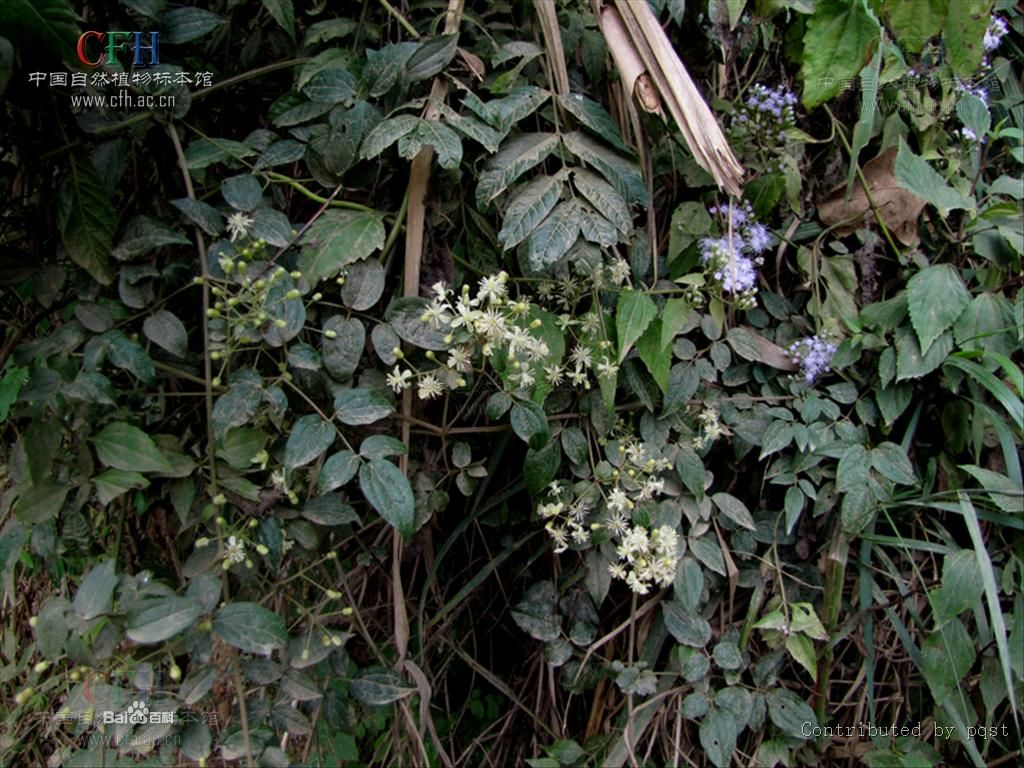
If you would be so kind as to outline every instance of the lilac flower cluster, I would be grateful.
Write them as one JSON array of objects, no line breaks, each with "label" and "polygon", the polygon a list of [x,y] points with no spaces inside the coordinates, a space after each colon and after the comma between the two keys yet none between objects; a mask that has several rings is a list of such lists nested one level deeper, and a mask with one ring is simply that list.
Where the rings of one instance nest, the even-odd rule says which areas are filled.
[{"label": "lilac flower cluster", "polygon": [[1009,29],[1006,21],[1001,17],[997,16],[993,16],[990,24],[986,31],[983,40],[983,45],[986,51],[990,52],[998,48],[1001,43],[1001,39],[1008,33]]},{"label": "lilac flower cluster", "polygon": [[775,136],[780,142],[785,140],[785,129],[795,124],[795,106],[798,100],[796,95],[783,84],[772,90],[761,84],[756,84],[735,119],[733,125],[741,130],[766,136]]},{"label": "lilac flower cluster", "polygon": [[700,243],[701,260],[720,284],[723,292],[737,296],[741,307],[748,308],[753,306],[757,279],[756,267],[763,264],[762,253],[771,246],[772,238],[766,226],[756,220],[749,202],[741,206],[729,205],[711,206],[709,214],[723,218],[723,229],[727,232],[723,237],[702,239]]},{"label": "lilac flower cluster", "polygon": [[830,369],[831,360],[837,348],[835,344],[814,335],[793,343],[789,348],[789,352],[792,362],[800,367],[802,376],[808,385],[812,385],[819,377]]}]

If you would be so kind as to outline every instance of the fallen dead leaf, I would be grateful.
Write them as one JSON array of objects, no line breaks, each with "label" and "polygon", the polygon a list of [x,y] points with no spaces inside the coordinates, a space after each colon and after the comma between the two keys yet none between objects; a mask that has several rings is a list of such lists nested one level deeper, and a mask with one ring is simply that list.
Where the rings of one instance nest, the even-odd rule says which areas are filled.
[{"label": "fallen dead leaf", "polygon": [[[897,148],[893,147],[868,162],[863,168],[863,174],[872,198],[885,225],[903,245],[914,246],[918,244],[918,220],[926,202],[911,192],[898,186],[894,172]],[[827,199],[819,204],[818,211],[821,221],[842,236],[846,236],[863,227],[875,227],[877,223],[863,186],[857,181],[847,199],[847,186],[843,184],[832,191]]]}]

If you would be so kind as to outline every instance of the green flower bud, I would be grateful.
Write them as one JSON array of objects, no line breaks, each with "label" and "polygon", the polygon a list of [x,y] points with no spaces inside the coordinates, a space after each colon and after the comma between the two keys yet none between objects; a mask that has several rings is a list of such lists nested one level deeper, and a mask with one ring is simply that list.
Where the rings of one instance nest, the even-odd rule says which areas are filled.
[{"label": "green flower bud", "polygon": [[172,664],[169,669],[169,675],[172,680],[176,682],[180,681],[182,677],[182,671],[180,667],[176,664]]},{"label": "green flower bud", "polygon": [[337,339],[337,332],[333,330],[324,330],[324,336],[328,339]]},{"label": "green flower bud", "polygon": [[47,660],[43,660],[34,665],[33,669],[35,673],[40,674],[44,673],[50,666],[50,662]]},{"label": "green flower bud", "polygon": [[287,321],[281,318],[277,318],[279,319],[275,319],[274,324],[277,328],[282,329],[287,327]]},{"label": "green flower bud", "polygon": [[222,506],[226,505],[227,501],[225,494],[218,494],[213,498],[212,503],[216,506]]},{"label": "green flower bud", "polygon": [[290,300],[298,299],[301,295],[300,291],[296,289],[290,289],[286,294],[286,298]]}]

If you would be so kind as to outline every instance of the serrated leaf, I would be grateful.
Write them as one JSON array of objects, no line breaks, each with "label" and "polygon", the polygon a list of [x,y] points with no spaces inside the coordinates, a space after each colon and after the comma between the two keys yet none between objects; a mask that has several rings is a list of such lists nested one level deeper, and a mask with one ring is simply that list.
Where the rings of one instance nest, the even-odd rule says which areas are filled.
[{"label": "serrated leaf", "polygon": [[137,427],[123,422],[116,422],[108,425],[91,439],[93,443],[100,461],[106,465],[118,469],[142,472],[155,472],[170,473],[174,469],[149,435]]},{"label": "serrated leaf", "polygon": [[959,618],[952,618],[927,637],[921,645],[922,671],[935,700],[941,702],[957,690],[975,662],[977,655],[973,638]]},{"label": "serrated leaf", "polygon": [[287,164],[299,161],[306,155],[306,144],[293,139],[285,139],[271,144],[260,156],[253,167],[258,170]]},{"label": "serrated leaf", "polygon": [[187,355],[187,331],[182,321],[170,311],[162,309],[146,319],[143,324],[143,330],[146,336],[153,342],[176,357],[183,358]]},{"label": "serrated leaf", "polygon": [[286,444],[283,463],[287,469],[294,469],[310,463],[320,457],[330,446],[334,442],[335,434],[334,427],[316,414],[309,414],[299,418],[293,426]]},{"label": "serrated leaf", "polygon": [[376,390],[357,388],[340,392],[335,398],[334,405],[338,419],[345,424],[356,426],[371,424],[391,414],[394,409],[392,404],[384,394]]},{"label": "serrated leaf", "polygon": [[568,151],[596,169],[616,190],[628,204],[647,205],[646,185],[636,163],[603,146],[579,131],[562,134],[563,144]]},{"label": "serrated leaf", "polygon": [[124,235],[112,254],[118,261],[125,261],[158,248],[170,245],[191,245],[190,241],[185,237],[158,220],[143,216],[139,216],[132,220],[126,228]]},{"label": "serrated leaf", "polygon": [[200,604],[194,600],[178,596],[169,596],[143,602],[128,615],[125,625],[125,633],[128,638],[137,643],[144,644],[156,644],[168,639],[191,626],[202,612]]},{"label": "serrated leaf", "polygon": [[361,74],[362,83],[368,91],[369,96],[376,98],[381,96],[388,92],[398,81],[405,69],[406,63],[419,47],[417,42],[402,42],[386,45],[378,50],[366,50],[366,61]]},{"label": "serrated leaf", "polygon": [[21,491],[14,509],[18,519],[26,523],[40,523],[54,518],[58,515],[71,488],[68,484],[49,479],[45,479]]},{"label": "serrated leaf", "polygon": [[906,485],[913,485],[917,482],[912,465],[903,448],[893,442],[883,442],[873,449],[870,454],[871,464],[879,473],[895,483]]},{"label": "serrated leaf", "polygon": [[929,601],[932,606],[935,626],[939,627],[964,612],[977,606],[984,587],[982,574],[974,551],[965,549],[946,556],[943,563],[941,588],[929,591]]},{"label": "serrated leaf", "polygon": [[313,283],[332,277],[345,267],[367,257],[384,246],[385,232],[380,215],[376,213],[346,210],[326,211],[308,230],[301,240],[303,246],[298,265],[305,278]]},{"label": "serrated leaf", "polygon": [[909,328],[904,326],[897,329],[896,338],[897,357],[896,362],[896,381],[900,382],[909,379],[919,378],[935,370],[943,364],[953,350],[953,337],[951,332],[944,332],[934,340],[926,354],[922,354],[916,334]]},{"label": "serrated leaf", "polygon": [[438,162],[441,167],[450,170],[459,166],[462,156],[462,145],[458,135],[447,126],[437,121],[418,119],[415,129],[402,136],[399,140],[398,145],[399,154],[404,158],[412,159],[419,153],[424,145],[430,145],[436,153]]},{"label": "serrated leaf", "polygon": [[416,129],[420,119],[412,115],[400,115],[380,122],[367,134],[362,143],[360,150],[360,156],[364,159],[371,159],[377,156],[392,144],[404,136]]},{"label": "serrated leaf", "polygon": [[598,103],[578,93],[570,93],[558,97],[559,102],[564,109],[575,117],[579,122],[605,141],[623,152],[628,153],[629,149],[622,139],[617,125],[605,109]]},{"label": "serrated leaf", "polygon": [[563,257],[573,245],[580,233],[579,210],[573,201],[564,201],[556,206],[552,211],[526,239],[522,247],[530,268],[537,273],[542,272]]},{"label": "serrated leaf", "polygon": [[474,111],[483,119],[501,130],[504,136],[517,123],[534,112],[547,101],[550,95],[548,91],[535,86],[524,86],[510,90],[506,96],[483,103],[467,94],[463,104]]},{"label": "serrated leaf", "polygon": [[506,251],[518,244],[531,234],[552,210],[560,198],[564,187],[564,175],[556,174],[552,176],[542,175],[532,180],[522,187],[516,195],[509,202],[505,212],[502,228],[496,237]]},{"label": "serrated leaf", "polygon": [[614,225],[588,203],[578,199],[570,202],[576,210],[580,233],[586,240],[605,247],[611,247],[619,242],[619,234]]},{"label": "serrated leaf", "polygon": [[628,206],[620,193],[603,179],[599,176],[585,169],[576,168],[572,172],[573,183],[576,188],[594,207],[598,211],[620,231],[626,236],[632,229],[632,218]]},{"label": "serrated leaf", "polygon": [[369,503],[381,517],[405,537],[409,536],[414,532],[415,514],[415,505],[414,498],[408,479],[397,466],[384,459],[371,459],[361,465],[359,471],[360,488]]},{"label": "serrated leaf", "polygon": [[971,302],[971,298],[956,268],[947,264],[926,267],[911,277],[907,286],[908,304],[911,322],[917,334],[921,351],[926,355],[935,339],[953,325]]},{"label": "serrated leaf", "polygon": [[302,93],[314,102],[336,105],[341,104],[350,105],[356,93],[357,83],[354,76],[343,67],[336,65],[322,70],[313,76],[309,80],[302,88]]},{"label": "serrated leaf", "polygon": [[507,187],[524,173],[545,160],[558,145],[558,137],[553,133],[526,133],[507,141],[498,153],[488,160],[483,171],[479,176],[476,195],[477,206],[482,210],[495,198],[507,189]]},{"label": "serrated leaf", "polygon": [[657,306],[649,295],[643,292],[628,289],[620,293],[616,306],[616,327],[619,353],[618,358],[621,363],[632,346],[645,331],[650,323],[657,315]]},{"label": "serrated leaf", "polygon": [[248,602],[231,602],[221,607],[213,617],[213,630],[224,642],[247,653],[269,656],[273,650],[284,648],[288,641],[288,634],[282,617],[256,603]]},{"label": "serrated leaf", "polygon": [[81,619],[88,621],[110,612],[112,608],[114,590],[119,580],[114,568],[114,561],[108,559],[93,567],[83,579],[77,591],[71,606]]},{"label": "serrated leaf", "polygon": [[860,70],[871,58],[868,52],[871,46],[879,44],[881,31],[878,20],[868,7],[866,0],[819,0],[811,17],[807,20],[803,43],[802,75],[804,84],[803,105],[810,110],[837,95],[845,82],[854,79]]},{"label": "serrated leaf", "polygon": [[813,681],[817,682],[817,661],[813,643],[806,635],[794,632],[786,634],[785,647],[791,657],[801,665],[810,675]]},{"label": "serrated leaf", "polygon": [[108,286],[113,280],[110,258],[117,221],[117,214],[105,188],[91,161],[77,153],[72,153],[70,160],[69,171],[60,191],[59,225],[64,245],[72,259],[89,273],[98,282]]},{"label": "serrated leaf", "polygon": [[480,144],[491,153],[498,151],[503,134],[481,121],[473,117],[460,115],[446,105],[442,105],[440,111],[446,122],[458,132]]},{"label": "serrated leaf", "polygon": [[974,210],[974,201],[952,188],[940,174],[923,158],[914,154],[901,137],[895,165],[895,178],[898,186],[911,192],[935,207],[944,219],[951,210],[959,209]]}]

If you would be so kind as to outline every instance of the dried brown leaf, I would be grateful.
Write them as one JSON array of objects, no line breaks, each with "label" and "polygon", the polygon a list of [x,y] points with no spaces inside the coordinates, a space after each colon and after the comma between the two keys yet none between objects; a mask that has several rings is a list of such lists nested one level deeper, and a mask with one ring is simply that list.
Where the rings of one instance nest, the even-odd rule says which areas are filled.
[{"label": "dried brown leaf", "polygon": [[[915,246],[919,242],[918,231],[918,220],[926,202],[913,193],[899,186],[893,172],[898,148],[892,147],[865,164],[863,173],[870,195],[886,228],[904,245]],[[827,199],[820,203],[818,210],[821,221],[842,236],[850,235],[859,228],[877,226],[877,221],[872,211],[871,204],[863,185],[859,183],[854,186],[848,200],[846,184],[842,185],[833,190]]]}]

